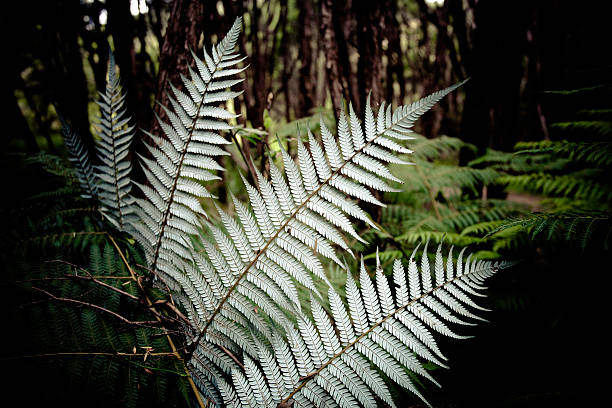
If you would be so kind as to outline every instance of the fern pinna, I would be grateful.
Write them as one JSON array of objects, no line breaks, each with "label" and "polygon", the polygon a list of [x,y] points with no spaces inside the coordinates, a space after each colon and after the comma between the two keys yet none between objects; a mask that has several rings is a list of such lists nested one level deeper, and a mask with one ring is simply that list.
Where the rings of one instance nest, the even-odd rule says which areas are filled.
[{"label": "fern pinna", "polygon": [[[145,250],[149,269],[162,280],[185,311],[189,322],[184,328],[188,345],[186,361],[200,394],[217,405],[314,406],[374,406],[379,400],[391,406],[395,403],[380,373],[423,398],[406,370],[431,379],[418,358],[443,366],[443,359],[429,329],[458,338],[443,321],[463,324],[462,318],[475,318],[469,308],[479,308],[470,298],[480,295],[481,282],[497,270],[497,264],[458,260],[456,267],[450,255],[445,267],[440,248],[436,254],[433,282],[427,258],[423,256],[420,273],[413,258],[409,259],[408,282],[399,260],[394,266],[394,291],[378,266],[374,286],[362,262],[358,286],[347,270],[346,304],[327,278],[324,267],[328,261],[346,268],[337,250],[355,257],[346,238],[363,240],[352,225],[359,220],[377,229],[358,201],[385,206],[371,191],[398,192],[391,183],[402,182],[388,169],[388,163],[407,164],[398,154],[411,153],[401,142],[411,139],[411,128],[419,117],[462,82],[395,110],[383,102],[375,114],[368,98],[362,122],[350,105],[339,114],[336,137],[321,119],[320,139],[309,131],[305,141],[298,135],[296,161],[279,142],[282,169],[270,158],[268,179],[255,170],[256,188],[243,179],[250,202],[245,204],[232,195],[235,217],[222,210],[201,182],[219,179],[213,172],[224,170],[213,158],[227,153],[219,146],[228,143],[218,132],[233,128],[227,121],[237,116],[218,105],[241,94],[227,89],[239,82],[241,57],[234,52],[242,21],[238,18],[224,39],[200,60],[194,53],[197,71],[190,69],[190,78],[182,77],[186,93],[172,86],[171,108],[164,108],[170,123],[159,120],[164,136],[146,133],[154,143],[146,145],[150,155],[140,157],[147,183],[137,183],[145,198],[114,202],[112,210],[103,198],[100,205],[116,227],[120,214],[134,214],[127,229]],[[102,162],[109,166],[98,167],[99,183],[116,183],[124,193],[123,179],[114,181],[105,175],[123,174],[128,167],[113,168],[109,157],[126,158],[123,139],[129,128],[117,133],[118,143],[105,138]],[[200,200],[210,198],[218,210],[218,219],[204,213]],[[297,288],[307,288],[311,293],[310,302],[301,298]],[[326,294],[317,290],[317,281],[327,284]],[[112,97],[103,97],[103,107],[112,107]],[[130,209],[124,213],[117,210],[126,202]]]}]

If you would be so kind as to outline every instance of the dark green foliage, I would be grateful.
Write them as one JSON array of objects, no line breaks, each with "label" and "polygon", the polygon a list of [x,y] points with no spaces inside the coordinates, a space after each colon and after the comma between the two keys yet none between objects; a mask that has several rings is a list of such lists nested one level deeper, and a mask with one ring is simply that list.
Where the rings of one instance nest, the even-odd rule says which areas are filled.
[{"label": "dark green foliage", "polygon": [[[416,166],[403,166],[396,169],[405,182],[400,193],[387,195],[385,199],[392,203],[382,210],[380,221],[382,232],[372,230],[368,233],[378,237],[370,241],[381,248],[380,257],[385,262],[410,253],[417,244],[430,239],[437,242],[442,240],[461,247],[470,245],[476,256],[485,259],[499,258],[498,248],[494,248],[494,243],[481,239],[485,234],[498,227],[508,217],[519,215],[522,208],[519,204],[502,199],[487,197],[487,188],[495,184],[504,171],[498,166],[490,166],[479,168],[459,165],[459,154],[462,149],[474,150],[474,146],[464,143],[459,139],[446,136],[430,139],[417,135],[411,147],[415,152],[407,157]],[[507,154],[491,151],[484,160],[503,162]],[[370,254],[365,259],[374,259],[375,246],[363,251]],[[392,237],[390,245],[387,240]]]},{"label": "dark green foliage", "polygon": [[[1,279],[10,295],[3,300],[10,317],[4,337],[6,362],[13,375],[8,384],[14,391],[20,393],[26,406],[52,401],[70,406],[80,405],[86,401],[88,406],[189,406],[189,389],[182,364],[173,355],[164,332],[144,303],[112,289],[113,288],[139,298],[139,291],[118,251],[122,251],[130,265],[146,279],[148,272],[137,269],[135,265],[144,264],[142,254],[127,240],[118,235],[97,210],[91,201],[80,196],[79,182],[61,159],[45,154],[30,159],[27,166],[37,181],[41,181],[52,191],[22,198],[12,213],[2,215],[10,220],[0,254],[4,268],[10,272]],[[131,322],[148,321],[146,325],[130,324],[116,317],[113,312]],[[154,300],[161,298],[161,292],[152,290],[147,293]],[[106,287],[87,278],[92,276],[112,288]],[[36,393],[27,390],[34,385],[32,378],[36,378]],[[166,327],[180,329],[178,325],[166,323]],[[114,236],[118,248],[111,243],[110,236]]]},{"label": "dark green foliage", "polygon": [[[558,141],[521,142],[516,145],[515,152],[502,152],[489,149],[485,154],[473,160],[466,166],[458,166],[460,149],[474,149],[460,140],[443,136],[435,139],[417,138],[412,147],[415,153],[408,157],[417,165],[398,169],[406,182],[401,193],[386,197],[392,204],[382,210],[380,220],[382,232],[367,232],[378,237],[373,244],[382,246],[381,259],[388,261],[410,251],[416,243],[429,239],[436,241],[444,240],[461,247],[468,245],[477,249],[475,256],[483,258],[522,258],[538,247],[554,248],[559,243],[582,250],[590,246],[608,249],[612,239],[612,225],[610,214],[612,202],[612,190],[610,186],[612,157],[612,132],[605,130],[611,121],[610,109],[581,109],[574,115],[579,120],[551,125],[555,135],[570,139]],[[373,259],[375,246],[368,248],[366,259]],[[383,241],[392,237],[391,244]],[[590,125],[589,119],[597,119]]]},{"label": "dark green foliage", "polygon": [[[513,231],[518,234],[525,233],[532,239],[551,247],[559,243],[584,250],[590,247],[608,250],[612,241],[612,188],[610,182],[612,178],[612,111],[608,109],[578,109],[573,115],[576,120],[553,123],[551,127],[562,140],[555,141],[524,142],[516,144],[514,155],[505,155],[503,161],[508,173],[497,180],[509,191],[525,192],[539,197],[539,210],[505,222],[488,234],[493,237]],[[561,93],[558,97],[565,98],[591,92],[587,89],[568,93]],[[517,163],[523,163],[531,158],[536,158],[527,166],[518,166]],[[596,118],[596,121],[588,121],[583,118]]]}]

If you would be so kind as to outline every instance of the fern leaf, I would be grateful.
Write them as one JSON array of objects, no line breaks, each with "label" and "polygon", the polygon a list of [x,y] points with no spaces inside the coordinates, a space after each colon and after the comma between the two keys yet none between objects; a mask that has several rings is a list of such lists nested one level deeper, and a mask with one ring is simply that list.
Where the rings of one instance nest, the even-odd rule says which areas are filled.
[{"label": "fern leaf", "polygon": [[62,125],[61,131],[65,141],[69,154],[69,159],[74,168],[78,182],[81,188],[83,198],[97,198],[98,194],[93,167],[87,150],[83,144],[78,134],[64,119],[60,114],[59,118]]},{"label": "fern leaf", "polygon": [[[391,294],[388,281],[381,268],[377,266],[375,286],[362,264],[359,289],[349,274],[346,289],[349,314],[345,305],[336,291],[329,287],[328,298],[332,313],[327,312],[315,298],[311,298],[311,315],[298,315],[299,330],[289,329],[287,341],[276,336],[273,347],[264,352],[261,348],[258,354],[265,355],[265,371],[274,373],[277,385],[283,377],[283,388],[276,386],[277,394],[269,399],[274,405],[308,400],[316,406],[325,402],[341,406],[376,406],[374,398],[379,398],[391,406],[395,405],[378,372],[369,368],[370,363],[397,383],[426,402],[424,398],[405,370],[426,378],[437,384],[423,366],[424,361],[444,366],[436,356],[442,356],[432,335],[433,331],[452,337],[458,337],[440,319],[447,320],[449,310],[440,305],[439,298],[450,305],[453,316],[463,315],[468,309],[480,308],[472,299],[483,281],[497,272],[504,264],[467,259],[464,264],[462,254],[455,265],[450,254],[445,263],[439,246],[436,252],[437,264],[446,266],[446,271],[439,272],[435,287],[425,285],[420,290],[419,281],[429,281],[430,267],[426,252],[423,256],[420,271],[411,257],[407,274],[399,261],[394,264],[393,280],[398,285],[395,296]],[[240,376],[234,375],[234,387],[245,395],[262,395],[263,380],[249,381],[250,391]],[[247,374],[256,369],[244,367]],[[252,378],[264,377],[251,373]],[[297,378],[296,369],[302,377]],[[475,316],[468,312],[469,319]]]},{"label": "fern leaf", "polygon": [[124,230],[130,220],[134,220],[134,200],[130,193],[132,185],[129,175],[131,171],[131,162],[128,157],[129,150],[134,134],[134,126],[128,123],[132,120],[127,114],[124,106],[126,97],[122,92],[117,73],[114,56],[111,51],[109,58],[108,77],[104,94],[100,93],[100,100],[97,102],[100,108],[100,114],[98,126],[98,134],[100,138],[97,144],[97,154],[101,164],[96,167],[97,186],[99,190],[99,198],[102,205],[101,210],[108,220],[119,230]]}]

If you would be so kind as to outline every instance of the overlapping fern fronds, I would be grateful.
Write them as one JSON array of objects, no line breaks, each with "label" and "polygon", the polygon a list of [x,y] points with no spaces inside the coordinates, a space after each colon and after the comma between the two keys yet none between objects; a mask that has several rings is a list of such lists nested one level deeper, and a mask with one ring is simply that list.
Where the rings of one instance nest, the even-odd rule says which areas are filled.
[{"label": "overlapping fern fronds", "polygon": [[[321,119],[320,134],[297,135],[297,159],[293,158],[279,142],[282,167],[270,157],[268,178],[254,169],[257,187],[243,179],[250,202],[245,204],[232,195],[235,216],[220,208],[202,183],[219,178],[212,172],[224,170],[214,159],[227,153],[219,146],[228,143],[218,132],[232,128],[227,122],[237,116],[217,105],[241,94],[228,89],[242,80],[235,78],[244,68],[236,68],[243,59],[234,51],[242,21],[238,18],[224,39],[201,59],[195,57],[196,70],[190,69],[190,78],[183,77],[184,92],[172,87],[171,108],[163,107],[170,123],[158,120],[164,135],[147,134],[153,143],[147,145],[148,155],[140,157],[146,183],[135,183],[145,196],[131,203],[127,186],[129,165],[125,164],[132,130],[122,108],[123,100],[113,70],[109,75],[109,85],[102,99],[102,165],[96,168],[105,193],[100,203],[108,218],[121,229],[129,217],[129,232],[143,246],[148,268],[170,289],[173,297],[186,312],[188,322],[182,326],[188,346],[186,362],[202,396],[218,405],[277,404],[292,401],[304,406],[375,404],[375,397],[395,405],[380,373],[370,367],[372,363],[386,376],[419,396],[421,394],[405,370],[432,379],[416,356],[443,366],[442,357],[428,327],[456,337],[442,320],[461,323],[456,316],[475,317],[465,306],[476,307],[469,297],[481,289],[480,282],[497,270],[495,264],[458,261],[456,268],[450,256],[445,270],[440,248],[436,256],[435,283],[431,280],[429,263],[424,256],[420,274],[412,258],[408,270],[409,284],[400,263],[395,266],[395,296],[378,266],[375,290],[362,262],[359,290],[350,275],[347,282],[348,311],[326,275],[324,265],[329,262],[346,269],[341,253],[356,256],[348,239],[365,243],[365,239],[355,230],[354,223],[361,222],[375,230],[379,228],[359,202],[385,207],[375,192],[392,193],[399,191],[395,185],[404,181],[391,172],[392,165],[409,163],[400,155],[412,153],[402,142],[414,139],[411,128],[419,117],[463,82],[396,109],[383,103],[375,113],[368,98],[361,121],[351,105],[339,114],[336,136]],[[439,168],[441,182],[434,191],[426,180],[418,186],[433,198],[439,194],[454,197],[459,179],[463,187],[475,191],[495,174],[473,169],[460,172]],[[421,160],[457,148],[458,141],[448,138],[444,148],[424,140]],[[210,198],[218,213],[218,219],[204,212],[200,200]],[[297,288],[310,290],[310,303],[301,298]],[[322,307],[329,302],[335,324]],[[327,297],[319,290],[321,281],[326,285]]]},{"label": "overlapping fern fronds", "polygon": [[[12,241],[10,246],[15,246],[21,250],[34,249],[40,255],[50,249],[63,247],[67,251],[74,248],[78,252],[100,241],[104,236],[97,228],[100,219],[98,207],[89,194],[84,193],[84,189],[95,184],[81,183],[74,162],[70,164],[59,158],[46,153],[40,153],[27,159],[25,164],[28,173],[32,172],[38,180],[45,180],[45,186],[49,189],[24,198],[12,216],[15,222],[14,228],[9,228],[14,233],[18,232],[19,236],[11,237],[11,231],[6,231],[5,239]],[[91,176],[96,177],[92,171]]]},{"label": "overlapping fern fronds", "polygon": [[570,160],[575,160],[598,166],[608,166],[612,164],[612,142],[608,141],[601,141],[589,143],[585,143],[565,141],[554,141],[544,140],[546,141],[526,142],[520,142],[515,145],[516,155],[538,155],[545,154],[566,157]]},{"label": "overlapping fern fronds", "polygon": [[[256,173],[259,189],[245,182],[252,209],[234,198],[237,221],[219,210],[225,231],[212,225],[208,226],[213,242],[203,237],[204,257],[195,257],[195,267],[186,274],[189,280],[185,290],[193,307],[188,314],[200,331],[193,340],[194,348],[210,349],[216,345],[238,352],[256,353],[257,346],[247,334],[254,328],[270,343],[276,335],[266,327],[265,319],[252,312],[252,304],[281,331],[291,331],[294,323],[290,317],[300,312],[301,306],[294,283],[306,286],[317,296],[312,277],[327,281],[319,254],[340,265],[335,246],[352,253],[343,235],[362,241],[353,229],[350,218],[374,225],[355,199],[384,206],[369,190],[396,191],[387,181],[400,181],[386,168],[386,163],[406,163],[394,154],[410,152],[396,141],[410,139],[411,128],[415,120],[445,95],[462,84],[458,84],[414,103],[394,110],[382,105],[376,116],[367,101],[363,127],[350,105],[348,114],[341,112],[338,124],[338,142],[325,124],[321,123],[321,144],[311,132],[308,136],[308,146],[298,137],[297,164],[283,148],[281,152],[285,174],[270,160],[271,181]],[[213,384],[222,381],[221,377],[208,371],[198,370],[199,376]],[[219,366],[219,372],[230,374],[232,366],[224,363]]]},{"label": "overlapping fern fronds", "polygon": [[[16,315],[11,317],[27,327],[27,335],[17,339],[12,353],[22,358],[15,363],[21,366],[17,372],[36,371],[39,376],[51,376],[56,387],[72,387],[74,400],[95,394],[99,403],[110,405],[120,404],[127,407],[137,407],[152,400],[171,405],[187,400],[189,395],[183,395],[189,388],[182,363],[174,356],[162,329],[151,324],[133,325],[118,319],[122,316],[135,322],[151,320],[150,312],[139,303],[137,284],[132,279],[122,259],[108,240],[90,244],[82,251],[70,253],[74,261],[81,252],[88,260],[84,267],[60,260],[71,252],[61,247],[54,251],[56,257],[46,261],[37,257],[41,252],[27,250],[28,262],[20,268],[21,275],[13,290],[20,295],[22,307],[16,308]],[[137,250],[125,255],[135,263],[144,262]],[[15,334],[6,334],[10,338]]]},{"label": "overlapping fern fronds", "polygon": [[94,198],[100,202],[100,210],[111,224],[120,231],[124,230],[129,222],[134,219],[134,200],[130,193],[132,185],[130,174],[132,166],[128,151],[134,135],[134,126],[129,123],[131,119],[126,113],[125,102],[126,96],[122,93],[114,57],[111,51],[109,59],[108,74],[105,93],[99,93],[100,99],[97,103],[100,108],[100,113],[97,126],[99,139],[96,143],[96,159],[97,165],[92,165],[92,159],[77,132],[60,116],[62,131],[72,165],[82,191],[81,195],[85,198]]},{"label": "overlapping fern fronds", "polygon": [[[507,218],[518,214],[521,208],[518,204],[501,199],[487,197],[487,188],[495,185],[504,172],[502,166],[481,168],[459,165],[459,151],[474,148],[458,139],[446,136],[432,139],[416,136],[412,146],[415,152],[411,157],[415,165],[397,170],[406,183],[405,191],[387,198],[393,203],[382,210],[381,221],[384,231],[376,235],[375,244],[383,248],[381,255],[387,261],[420,242],[431,239],[440,242],[443,237],[449,242],[459,246],[476,245],[483,251],[476,252],[476,256],[497,257],[501,256],[491,252],[489,243],[473,227],[481,224],[484,229],[486,224],[498,223]],[[501,153],[487,159],[505,163],[507,157]],[[363,249],[368,253],[366,259],[374,258],[374,253],[371,247]]]}]

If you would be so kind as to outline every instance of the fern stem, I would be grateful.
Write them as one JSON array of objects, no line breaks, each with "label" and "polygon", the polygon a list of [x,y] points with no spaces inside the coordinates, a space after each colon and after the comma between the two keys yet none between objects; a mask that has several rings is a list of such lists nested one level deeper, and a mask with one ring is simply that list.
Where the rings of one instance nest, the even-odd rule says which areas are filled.
[{"label": "fern stem", "polygon": [[[113,157],[113,170],[114,181],[113,185],[115,186],[115,192],[117,203],[119,218],[119,226],[121,231],[125,230],[124,229],[123,218],[122,203],[120,199],[119,183],[118,170],[117,153],[116,142],[115,137],[112,137]],[[113,125],[111,121],[111,129],[112,131]]]},{"label": "fern stem", "polygon": [[[34,282],[47,281],[53,281],[70,280],[74,278],[74,275],[67,275],[69,274],[59,277],[47,277],[35,278],[23,280],[14,281],[15,284],[22,284]],[[101,280],[115,280],[113,279],[122,280],[132,280],[132,278],[127,276],[123,277],[104,275],[92,275],[93,278]],[[5,282],[0,282],[0,285],[8,285],[13,283]],[[51,262],[50,260],[46,262]]]},{"label": "fern stem", "polygon": [[52,234],[35,237],[30,238],[23,241],[21,241],[25,243],[33,241],[41,240],[54,239],[60,239],[64,237],[71,237],[75,238],[77,236],[86,236],[105,235],[109,234],[105,231],[79,231],[77,232],[72,232],[56,234]]},{"label": "fern stem", "polygon": [[285,406],[292,397],[311,380],[317,376],[320,372],[328,366],[335,360],[346,352],[371,333],[374,329],[378,327],[401,311],[420,301],[424,298],[430,296],[435,292],[452,283],[458,279],[471,275],[479,271],[475,270],[468,273],[464,273],[435,287],[429,291],[424,293],[420,296],[413,299],[407,303],[397,308],[380,320],[375,323],[367,330],[349,343],[337,353],[329,359],[316,370],[302,377],[303,381],[285,398],[276,406],[278,407]]},{"label": "fern stem", "polygon": [[[252,180],[259,190],[259,183],[257,177],[255,177],[256,172],[254,166],[252,159],[249,153],[243,151],[244,149],[237,139],[235,134],[232,129],[232,131],[230,131],[231,137],[235,144],[245,164],[249,170],[249,179]],[[246,156],[246,155],[248,155],[248,160]],[[244,144],[244,139],[242,139]]]}]

